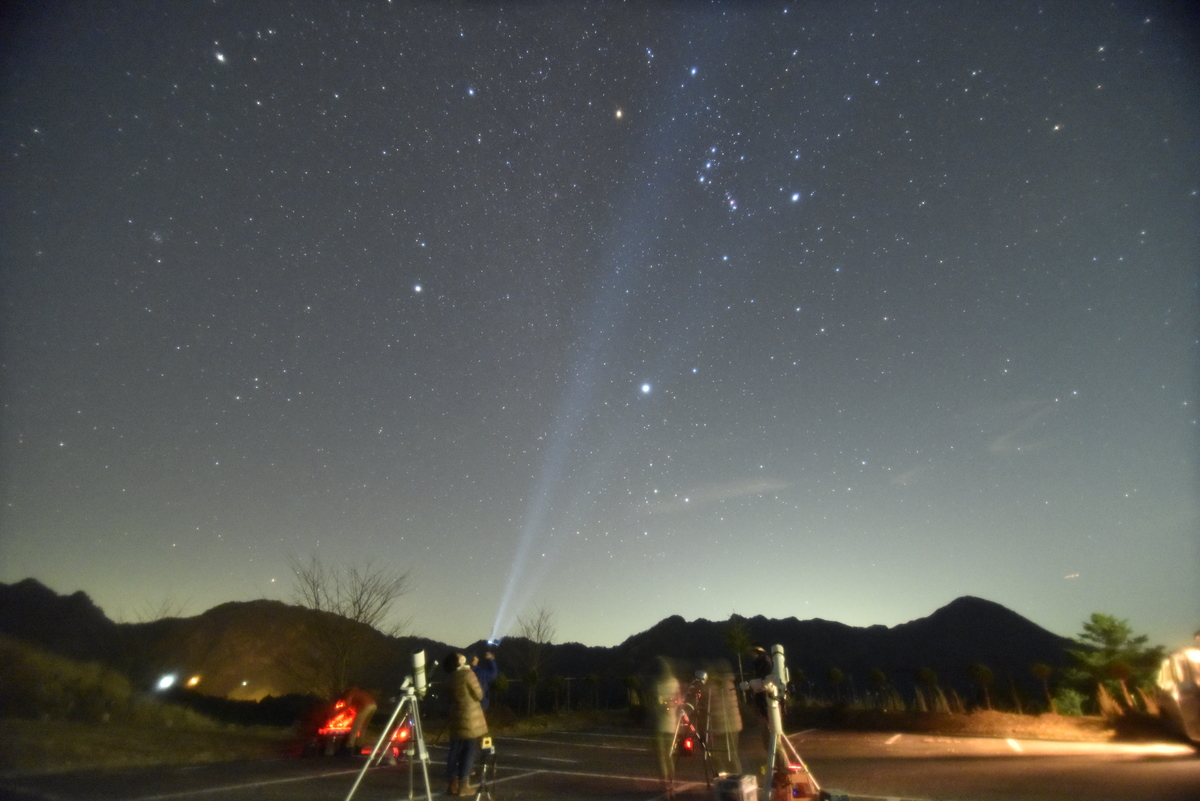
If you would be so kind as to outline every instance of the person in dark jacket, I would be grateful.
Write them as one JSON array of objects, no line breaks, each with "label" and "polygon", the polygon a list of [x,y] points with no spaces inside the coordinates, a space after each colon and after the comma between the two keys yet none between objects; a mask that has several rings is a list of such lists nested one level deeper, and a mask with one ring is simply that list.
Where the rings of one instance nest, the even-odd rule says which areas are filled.
[{"label": "person in dark jacket", "polygon": [[448,722],[450,740],[447,761],[448,794],[463,797],[476,795],[476,789],[470,785],[469,779],[477,754],[477,740],[487,734],[486,718],[480,703],[483,697],[483,691],[465,656],[458,653],[450,653],[443,661],[443,667],[449,674],[448,688],[451,707]]},{"label": "person in dark jacket", "polygon": [[490,685],[495,681],[499,674],[498,666],[494,656],[491,652],[485,652],[482,660],[477,656],[472,656],[471,667],[483,691],[483,697],[480,703],[482,709],[486,714],[490,705]]}]

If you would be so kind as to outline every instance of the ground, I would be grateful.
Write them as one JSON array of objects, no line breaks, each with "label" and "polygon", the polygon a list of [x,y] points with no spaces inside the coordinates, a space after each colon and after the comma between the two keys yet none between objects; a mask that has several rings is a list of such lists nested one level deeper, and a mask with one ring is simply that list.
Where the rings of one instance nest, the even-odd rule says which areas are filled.
[{"label": "ground", "polygon": [[873,710],[817,710],[796,715],[789,720],[789,728],[808,727],[850,730],[873,730],[952,735],[1076,741],[1109,740],[1118,734],[1116,727],[1102,717],[1080,717],[1051,714],[1023,715],[987,710],[980,710],[965,714],[911,713],[890,713]]},{"label": "ground", "polygon": [[[208,762],[273,757],[300,752],[301,738],[291,729],[218,725],[200,729],[135,726],[116,723],[99,724],[49,720],[6,719],[0,722],[0,776],[55,772],[95,767],[119,767]],[[1048,715],[1019,715],[983,710],[963,715],[943,715],[844,710],[836,713],[826,710],[788,719],[789,732],[809,728],[889,731],[947,735],[1078,741],[1104,741],[1116,738],[1137,739],[1153,734],[1161,738],[1162,731],[1148,724],[1143,730],[1131,725],[1114,727],[1101,718]],[[602,725],[634,725],[626,712],[541,716],[517,721],[493,733],[501,736]],[[426,722],[427,737],[437,738],[438,725]]]}]

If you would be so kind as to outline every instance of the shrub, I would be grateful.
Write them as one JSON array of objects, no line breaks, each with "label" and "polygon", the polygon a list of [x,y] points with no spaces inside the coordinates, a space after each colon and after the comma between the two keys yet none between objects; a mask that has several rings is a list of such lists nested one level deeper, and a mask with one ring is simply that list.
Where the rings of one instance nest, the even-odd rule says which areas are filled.
[{"label": "shrub", "polygon": [[95,663],[80,663],[42,651],[19,641],[0,636],[0,715],[13,717],[71,719],[99,722],[129,706],[133,694],[129,681],[116,671]]},{"label": "shrub", "polygon": [[1062,715],[1077,716],[1083,715],[1083,704],[1085,700],[1085,696],[1072,688],[1063,686],[1059,688],[1054,696],[1054,702],[1057,712]]}]

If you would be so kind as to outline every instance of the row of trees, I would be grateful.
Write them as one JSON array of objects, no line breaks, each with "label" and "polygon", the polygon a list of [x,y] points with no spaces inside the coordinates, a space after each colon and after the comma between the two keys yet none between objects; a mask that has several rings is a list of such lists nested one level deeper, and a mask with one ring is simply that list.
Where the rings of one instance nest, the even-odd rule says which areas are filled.
[{"label": "row of trees", "polygon": [[[313,692],[329,698],[345,688],[370,639],[376,632],[400,637],[409,622],[392,614],[395,604],[410,588],[410,572],[371,565],[330,567],[314,556],[307,561],[292,559],[297,603],[318,612],[314,645],[297,660],[295,672],[307,676]],[[1042,662],[1029,668],[1042,687],[1044,702],[1030,705],[1066,714],[1097,712],[1110,716],[1132,711],[1156,711],[1150,687],[1165,650],[1160,646],[1149,646],[1145,635],[1136,635],[1127,621],[1096,612],[1084,623],[1075,648],[1067,650],[1072,665],[1062,671]],[[544,605],[519,619],[508,657],[518,670],[518,681],[502,676],[494,688],[503,697],[514,683],[524,684],[523,713],[530,716],[536,711],[539,686],[550,690],[557,711],[565,694],[569,706],[571,678],[546,674],[549,650],[556,631],[555,615]],[[790,674],[800,703],[849,703],[901,710],[911,706],[882,669],[869,670],[867,687],[860,689],[840,667],[830,667],[823,679],[833,697],[819,697],[815,682],[794,666]],[[911,708],[932,711],[962,711],[968,706],[952,689],[944,688],[934,670],[922,667],[915,674]],[[724,644],[736,657],[739,676],[744,674],[743,656],[754,644],[744,619],[734,615],[724,629]],[[997,693],[995,673],[987,666],[976,662],[966,669],[977,692],[976,704],[991,710]],[[1011,675],[999,695],[1006,696],[1014,712],[1025,712],[1025,704]],[[599,700],[600,676],[583,677],[585,689],[580,698]],[[635,677],[624,677],[628,689],[636,684]]]},{"label": "row of trees", "polygon": [[[1045,710],[1067,714],[1097,712],[1112,717],[1131,712],[1158,712],[1151,688],[1165,650],[1160,646],[1149,646],[1146,635],[1135,635],[1128,622],[1107,614],[1093,613],[1076,639],[1077,647],[1066,650],[1072,664],[1061,671],[1046,663],[1031,664],[1030,671],[1041,685]],[[836,666],[829,668],[824,678],[831,691],[831,698],[818,698],[814,684],[801,669],[791,668],[792,684],[800,691],[800,703],[849,703],[897,710],[909,707],[882,668],[872,668],[868,673],[869,685],[861,695],[846,672]],[[944,688],[936,673],[929,667],[916,670],[911,707],[920,711],[962,712],[969,706],[951,689]],[[996,677],[989,666],[973,662],[966,670],[977,692],[978,705],[993,710]],[[740,656],[751,647],[751,638],[743,620],[734,616],[725,629],[725,644]],[[1006,689],[1013,711],[1023,714],[1026,705],[1013,677],[1009,675]],[[738,671],[743,672],[739,656]]]}]

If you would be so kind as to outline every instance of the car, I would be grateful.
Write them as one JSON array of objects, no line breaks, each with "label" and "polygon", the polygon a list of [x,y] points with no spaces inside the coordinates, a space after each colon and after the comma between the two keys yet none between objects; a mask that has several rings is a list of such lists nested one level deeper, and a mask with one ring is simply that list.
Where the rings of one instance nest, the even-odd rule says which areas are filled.
[{"label": "car", "polygon": [[1181,649],[1171,654],[1162,662],[1156,681],[1156,693],[1161,715],[1172,728],[1196,745],[1200,745],[1200,648],[1191,647]]}]

